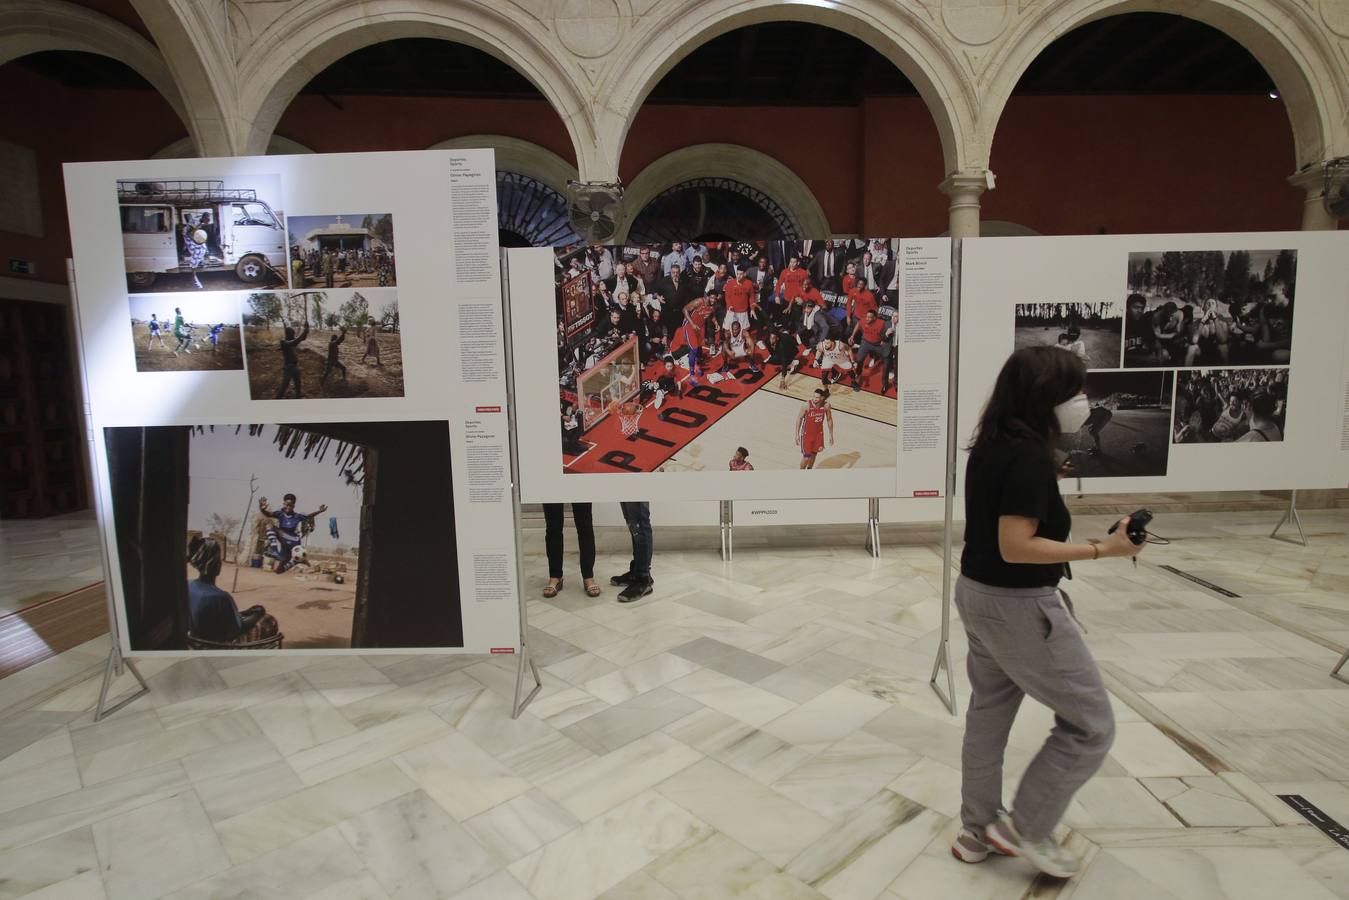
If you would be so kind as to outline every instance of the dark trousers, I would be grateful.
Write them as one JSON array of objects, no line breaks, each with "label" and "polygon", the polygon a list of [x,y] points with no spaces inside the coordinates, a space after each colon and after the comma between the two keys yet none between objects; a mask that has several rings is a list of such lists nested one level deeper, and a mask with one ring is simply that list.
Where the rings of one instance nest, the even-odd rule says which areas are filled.
[{"label": "dark trousers", "polygon": [[295,398],[302,398],[301,369],[298,365],[283,365],[283,379],[281,385],[275,395],[275,399],[282,399],[290,385],[293,383],[295,387]]},{"label": "dark trousers", "polygon": [[[564,504],[560,503],[543,503],[546,527],[545,541],[549,567],[549,578],[563,578],[563,546]],[[572,503],[572,513],[577,535],[581,574],[584,579],[593,578],[596,551],[591,503]]]},{"label": "dark trousers", "polygon": [[624,519],[631,533],[633,557],[628,570],[631,574],[639,579],[651,580],[651,573],[650,569],[653,552],[653,539],[650,519],[649,502],[621,502],[621,507]]}]

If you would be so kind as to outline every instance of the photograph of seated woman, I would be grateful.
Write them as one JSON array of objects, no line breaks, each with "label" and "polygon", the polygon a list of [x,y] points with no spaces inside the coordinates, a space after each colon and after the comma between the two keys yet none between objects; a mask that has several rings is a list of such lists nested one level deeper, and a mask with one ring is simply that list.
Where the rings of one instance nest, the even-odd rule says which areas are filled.
[{"label": "photograph of seated woman", "polygon": [[[1067,562],[1137,555],[1142,547],[1131,543],[1122,525],[1100,541],[1068,542],[1072,519],[1059,492],[1054,443],[1061,434],[1073,434],[1087,421],[1086,367],[1078,356],[1048,345],[1019,349],[1005,362],[975,430],[969,450],[965,490],[966,516],[965,542],[954,599],[968,637],[967,670],[972,689],[963,744],[961,829],[951,849],[964,862],[981,862],[991,853],[1021,856],[1047,875],[1066,878],[1078,872],[1080,860],[1051,836],[1074,795],[1102,765],[1114,737],[1114,718],[1102,679],[1072,613],[1057,588]],[[1025,771],[1010,811],[1003,807],[1003,761],[1009,733],[1022,700],[1028,694],[1055,713],[1055,728]]]},{"label": "photograph of seated woman", "polygon": [[230,593],[215,584],[223,565],[223,548],[217,540],[196,535],[190,540],[187,550],[188,562],[198,573],[198,577],[188,581],[188,608],[189,633],[192,638],[221,643],[235,642],[242,638],[261,639],[275,635],[277,627],[276,619],[268,615],[264,606],[255,605],[241,613]]}]

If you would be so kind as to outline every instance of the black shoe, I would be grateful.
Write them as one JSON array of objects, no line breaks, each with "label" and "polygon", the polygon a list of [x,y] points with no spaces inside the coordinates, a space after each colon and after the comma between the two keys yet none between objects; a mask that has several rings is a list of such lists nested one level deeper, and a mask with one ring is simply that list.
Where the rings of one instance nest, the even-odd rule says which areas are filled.
[{"label": "black shoe", "polygon": [[654,588],[654,581],[649,579],[638,581],[630,581],[618,597],[618,603],[629,603],[634,602],[652,593]]},{"label": "black shoe", "polygon": [[610,585],[622,587],[632,583],[634,579],[634,575],[629,571],[618,575],[612,576],[610,580]]}]

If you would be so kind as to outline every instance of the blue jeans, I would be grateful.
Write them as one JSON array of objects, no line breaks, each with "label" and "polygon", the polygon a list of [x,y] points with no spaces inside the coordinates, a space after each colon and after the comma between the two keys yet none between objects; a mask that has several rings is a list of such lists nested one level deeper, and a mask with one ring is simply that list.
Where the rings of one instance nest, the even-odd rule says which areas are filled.
[{"label": "blue jeans", "polygon": [[650,518],[649,503],[645,502],[620,502],[624,519],[631,532],[633,557],[628,571],[638,578],[651,581],[650,569],[653,551],[653,539]]}]

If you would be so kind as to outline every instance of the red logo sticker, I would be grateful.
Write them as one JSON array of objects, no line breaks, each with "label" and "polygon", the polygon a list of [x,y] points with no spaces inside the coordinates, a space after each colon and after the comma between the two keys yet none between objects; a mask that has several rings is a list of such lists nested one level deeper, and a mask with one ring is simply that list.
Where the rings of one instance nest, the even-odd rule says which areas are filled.
[{"label": "red logo sticker", "polygon": [[516,653],[515,648],[511,648],[490,648],[490,654],[508,654],[512,655]]},{"label": "red logo sticker", "polygon": [[941,493],[937,490],[915,490],[913,493],[913,497],[917,498],[924,497],[938,497]]},{"label": "red logo sticker", "polygon": [[498,413],[502,412],[502,406],[478,406],[474,408],[476,413]]}]

